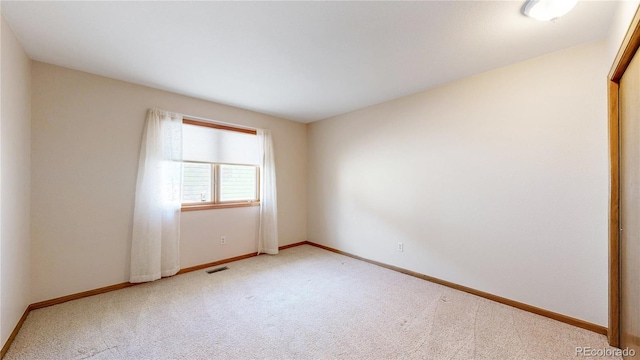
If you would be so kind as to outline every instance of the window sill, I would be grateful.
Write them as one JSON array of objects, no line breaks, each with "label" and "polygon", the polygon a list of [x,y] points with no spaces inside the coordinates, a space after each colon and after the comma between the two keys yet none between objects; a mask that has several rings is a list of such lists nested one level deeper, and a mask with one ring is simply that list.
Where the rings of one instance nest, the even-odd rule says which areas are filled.
[{"label": "window sill", "polygon": [[230,203],[212,204],[206,204],[184,205],[182,206],[181,211],[196,211],[203,210],[222,209],[229,208],[248,207],[259,206],[261,202],[257,201],[257,202]]}]

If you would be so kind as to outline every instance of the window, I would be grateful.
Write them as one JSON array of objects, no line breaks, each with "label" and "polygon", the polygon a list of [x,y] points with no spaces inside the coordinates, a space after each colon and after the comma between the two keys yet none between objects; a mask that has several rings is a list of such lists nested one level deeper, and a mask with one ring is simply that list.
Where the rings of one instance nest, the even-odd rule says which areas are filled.
[{"label": "window", "polygon": [[253,201],[257,200],[258,190],[257,191],[258,179],[258,170],[256,166],[235,165],[225,164],[220,164],[218,167],[219,181],[220,185],[219,190],[219,196],[220,202],[239,201]]},{"label": "window", "polygon": [[259,172],[257,166],[251,165],[219,164],[209,163],[183,162],[183,185],[182,204],[222,204],[258,201],[258,178]]},{"label": "window", "polygon": [[229,127],[184,119],[183,124],[183,178],[182,205],[183,211],[259,205],[259,175],[257,137],[254,131]]},{"label": "window", "polygon": [[212,164],[184,162],[183,165],[182,176],[183,182],[182,203],[194,203],[211,202],[213,201],[212,190],[214,188],[214,178],[212,175],[214,173]]}]

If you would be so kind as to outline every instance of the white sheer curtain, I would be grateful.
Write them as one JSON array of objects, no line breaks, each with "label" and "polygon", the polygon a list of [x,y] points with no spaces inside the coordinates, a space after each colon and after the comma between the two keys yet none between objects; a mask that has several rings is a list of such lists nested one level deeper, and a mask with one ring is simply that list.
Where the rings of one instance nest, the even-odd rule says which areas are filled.
[{"label": "white sheer curtain", "polygon": [[182,115],[157,109],[150,109],[147,115],[140,153],[136,190],[131,255],[130,283],[151,281],[176,274],[179,269],[180,218],[182,177],[181,173],[182,163]]},{"label": "white sheer curtain", "polygon": [[259,157],[261,162],[260,185],[260,214],[258,244],[258,253],[277,254],[278,250],[277,206],[276,176],[272,139],[271,134],[269,130],[257,129]]}]

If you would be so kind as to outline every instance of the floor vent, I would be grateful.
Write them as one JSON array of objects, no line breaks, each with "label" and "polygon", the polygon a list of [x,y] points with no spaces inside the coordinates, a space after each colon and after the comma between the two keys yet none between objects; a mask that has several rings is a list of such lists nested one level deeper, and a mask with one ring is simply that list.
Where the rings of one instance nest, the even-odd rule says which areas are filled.
[{"label": "floor vent", "polygon": [[205,271],[209,274],[211,274],[222,271],[230,269],[226,266],[218,268],[217,268],[210,270]]}]

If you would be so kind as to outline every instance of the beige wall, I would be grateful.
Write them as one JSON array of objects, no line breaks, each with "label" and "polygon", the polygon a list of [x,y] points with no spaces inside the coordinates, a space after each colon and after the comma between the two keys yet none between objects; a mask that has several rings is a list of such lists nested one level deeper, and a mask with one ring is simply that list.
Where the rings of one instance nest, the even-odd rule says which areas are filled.
[{"label": "beige wall", "polygon": [[[600,42],[566,50],[465,79],[437,88],[310,124],[309,129],[309,233],[309,240],[374,260],[400,267],[602,325],[607,324],[607,214],[608,188],[606,94],[606,43]],[[404,243],[404,253],[395,249],[399,242]]]},{"label": "beige wall", "polygon": [[[31,264],[32,278],[32,303],[43,300],[128,281],[132,218],[138,157],[146,110],[152,107],[220,121],[272,130],[277,168],[280,245],[306,240],[306,125],[248,111],[42,63],[34,62],[33,67],[32,220],[33,239]],[[257,208],[235,208],[182,213],[181,266],[187,267],[256,251]],[[220,245],[220,238],[227,235],[227,245]]]},{"label": "beige wall", "polygon": [[4,17],[0,15],[1,39],[1,89],[0,122],[0,200],[0,305],[0,346],[3,346],[30,302],[30,166],[31,150],[30,146],[31,76],[31,63]]}]

